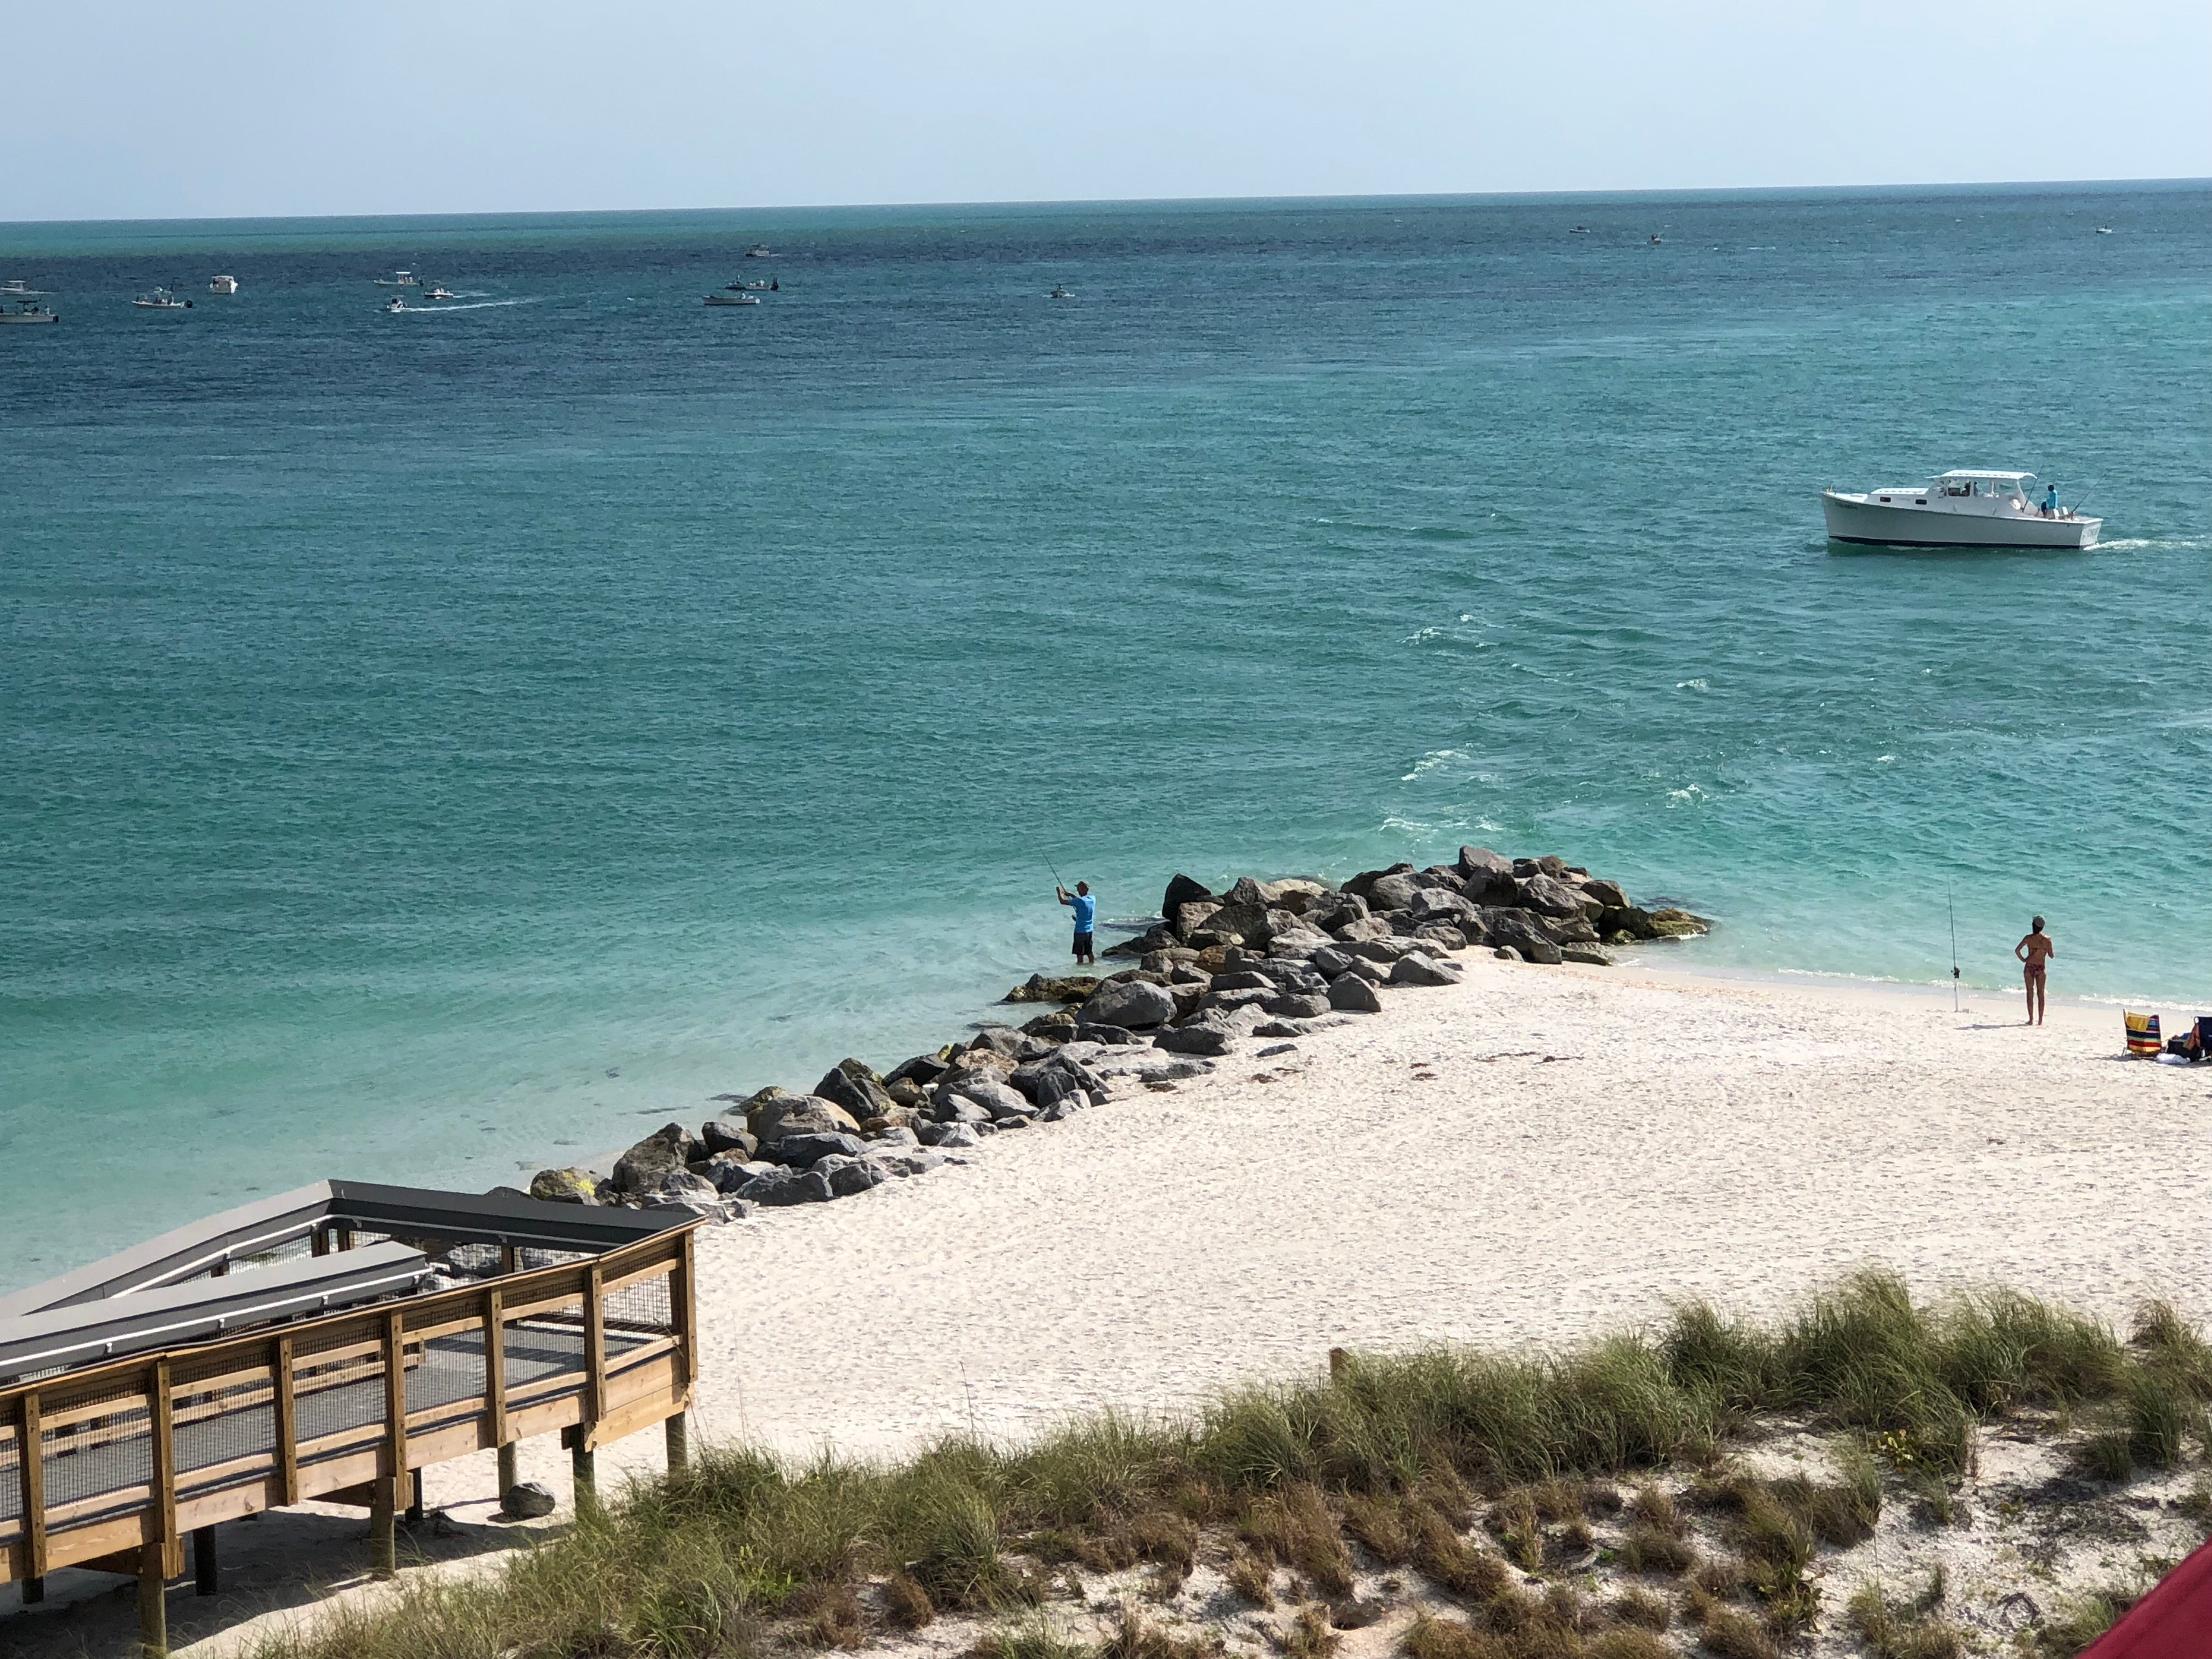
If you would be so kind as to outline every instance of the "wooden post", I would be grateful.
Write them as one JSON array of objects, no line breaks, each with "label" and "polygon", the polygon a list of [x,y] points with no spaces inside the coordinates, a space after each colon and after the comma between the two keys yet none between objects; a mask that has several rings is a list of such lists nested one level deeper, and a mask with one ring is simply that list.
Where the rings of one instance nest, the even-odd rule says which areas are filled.
[{"label": "wooden post", "polygon": [[167,1659],[169,1653],[166,1619],[166,1559],[164,1541],[156,1540],[141,1545],[138,1558],[137,1588],[141,1659]]},{"label": "wooden post", "polygon": [[220,1590],[220,1575],[216,1546],[216,1528],[213,1524],[195,1528],[191,1535],[196,1595],[204,1597],[216,1595]]},{"label": "wooden post", "polygon": [[165,1356],[154,1363],[150,1382],[152,1474],[156,1504],[155,1518],[161,1552],[162,1579],[182,1571],[182,1544],[177,1528],[171,1374],[170,1362]]},{"label": "wooden post", "polygon": [[271,1358],[280,1507],[299,1504],[300,1490],[292,1339],[288,1335],[276,1339]]},{"label": "wooden post", "polygon": [[372,1578],[386,1581],[396,1576],[396,1547],[393,1480],[380,1475],[371,1482],[370,1528],[370,1571]]},{"label": "wooden post", "polygon": [[[503,1317],[503,1291],[495,1285],[486,1292],[484,1319],[484,1348],[485,1388],[488,1410],[487,1437],[493,1445],[502,1448],[507,1443]],[[506,1487],[503,1482],[501,1494],[504,1498]]]},{"label": "wooden post", "polygon": [[39,1598],[42,1598],[46,1553],[46,1530],[44,1476],[42,1421],[39,1394],[34,1390],[22,1397],[19,1425],[21,1503],[26,1547],[27,1582],[24,1599],[33,1601],[30,1584],[39,1584]]},{"label": "wooden post", "polygon": [[688,1468],[688,1423],[685,1413],[680,1410],[665,1420],[667,1473],[672,1475],[680,1474]]},{"label": "wooden post", "polygon": [[605,1361],[601,1264],[595,1260],[586,1264],[584,1285],[583,1336],[585,1380],[581,1423],[579,1426],[579,1442],[588,1446],[598,1422],[605,1410]]},{"label": "wooden post", "polygon": [[683,1233],[678,1263],[672,1273],[669,1286],[672,1336],[676,1339],[676,1396],[679,1402],[689,1400],[695,1381],[696,1353],[696,1228]]},{"label": "wooden post", "polygon": [[407,1450],[404,1312],[395,1308],[386,1315],[383,1346],[385,1373],[386,1440],[382,1468],[373,1481],[371,1511],[371,1577],[386,1580],[396,1574],[395,1520],[399,1486],[407,1477]]},{"label": "wooden post", "polygon": [[505,1512],[514,1489],[519,1483],[519,1468],[518,1448],[514,1443],[508,1442],[501,1443],[497,1450],[497,1480],[501,1511]]},{"label": "wooden post", "polygon": [[411,1471],[407,1481],[410,1500],[404,1518],[410,1528],[418,1528],[424,1521],[423,1471],[419,1468]]},{"label": "wooden post", "polygon": [[572,1478],[574,1509],[579,1518],[598,1510],[594,1456],[580,1424],[572,1442]]}]

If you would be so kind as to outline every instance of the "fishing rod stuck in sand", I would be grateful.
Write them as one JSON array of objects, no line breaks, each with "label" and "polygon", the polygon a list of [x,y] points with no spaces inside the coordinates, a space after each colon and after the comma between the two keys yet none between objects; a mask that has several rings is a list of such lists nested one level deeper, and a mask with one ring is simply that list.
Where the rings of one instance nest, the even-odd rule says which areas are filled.
[{"label": "fishing rod stuck in sand", "polygon": [[1958,960],[1955,920],[1955,908],[1951,882],[1947,879],[1947,908],[1948,912],[1953,958],[1951,972],[1954,983],[1954,1013],[1960,1012],[1960,971]]}]

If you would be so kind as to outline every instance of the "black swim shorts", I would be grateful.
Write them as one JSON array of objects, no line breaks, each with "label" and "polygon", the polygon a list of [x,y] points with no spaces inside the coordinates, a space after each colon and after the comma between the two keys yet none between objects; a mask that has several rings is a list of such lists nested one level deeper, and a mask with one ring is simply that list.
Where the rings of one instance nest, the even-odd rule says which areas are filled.
[{"label": "black swim shorts", "polygon": [[1093,935],[1091,932],[1077,931],[1073,935],[1073,953],[1078,955],[1093,955]]}]

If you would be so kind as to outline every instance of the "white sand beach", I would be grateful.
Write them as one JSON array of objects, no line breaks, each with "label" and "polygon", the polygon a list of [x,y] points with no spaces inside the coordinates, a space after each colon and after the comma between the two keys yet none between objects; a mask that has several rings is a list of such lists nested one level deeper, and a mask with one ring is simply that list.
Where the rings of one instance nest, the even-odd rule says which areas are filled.
[{"label": "white sand beach", "polygon": [[[1391,992],[1382,1014],[1353,1018],[1263,1060],[1261,1041],[1168,1093],[1123,1084],[1110,1103],[1060,1124],[995,1135],[966,1163],[830,1205],[773,1211],[701,1236],[703,1373],[695,1423],[703,1437],[757,1441],[788,1453],[894,1454],[951,1431],[1018,1437],[1089,1407],[1165,1411],[1197,1405],[1224,1388],[1322,1366],[1331,1346],[1562,1343],[1654,1318],[1672,1297],[1702,1295],[1735,1312],[1772,1312],[1859,1263],[1892,1264],[1923,1291],[2001,1281],[2124,1320],[2137,1296],[2167,1295],[2195,1318],[2212,1310],[2212,1072],[2125,1060],[2117,1008],[2057,1003],[2045,1028],[2024,1027],[2017,994],[1972,994],[1955,1014],[1948,992],[1502,963],[1471,952],[1461,987]],[[298,1580],[356,1581],[362,1567],[358,1512],[264,1517],[258,1548],[291,1557]],[[495,1508],[494,1460],[487,1454],[429,1469],[427,1498],[471,1530]],[[661,1464],[661,1436],[646,1432],[600,1454],[601,1483]],[[550,1437],[524,1447],[523,1473],[568,1496],[568,1458]],[[234,1652],[252,1627],[233,1625],[185,1652]]]},{"label": "white sand beach", "polygon": [[[1671,1297],[1701,1295],[1738,1312],[1771,1311],[1861,1262],[1894,1265],[1922,1291],[2000,1280],[2124,1319],[2136,1297],[2161,1293],[2198,1316],[2212,1309],[2212,1073],[2124,1059],[2117,1008],[2060,1004],[2040,1030],[2024,1026],[2018,994],[1973,994],[1954,1015],[1948,991],[1718,979],[1656,970],[1512,965],[1473,951],[1462,987],[1392,992],[1385,1006],[1261,1060],[1261,1041],[1169,1093],[1124,1084],[1111,1103],[1059,1125],[994,1136],[967,1164],[832,1205],[778,1211],[702,1236],[702,1432],[797,1451],[895,1452],[951,1430],[1019,1437],[1083,1407],[1179,1408],[1236,1383],[1321,1365],[1331,1346],[1398,1349],[1442,1340],[1491,1345],[1564,1342],[1654,1317]],[[473,1496],[489,1497],[488,1464],[434,1472]],[[657,1460],[658,1436],[642,1436],[602,1461]],[[549,1445],[538,1455],[557,1490],[561,1459]]]}]

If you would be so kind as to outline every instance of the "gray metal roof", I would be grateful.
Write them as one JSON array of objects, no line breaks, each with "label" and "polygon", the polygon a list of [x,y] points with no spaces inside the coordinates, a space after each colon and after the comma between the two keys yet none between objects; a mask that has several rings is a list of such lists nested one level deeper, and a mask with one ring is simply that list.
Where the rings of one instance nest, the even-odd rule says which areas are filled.
[{"label": "gray metal roof", "polygon": [[[0,1378],[231,1334],[246,1328],[412,1292],[434,1270],[425,1253],[465,1243],[594,1255],[696,1222],[696,1212],[678,1206],[635,1210],[545,1201],[510,1192],[476,1194],[332,1180],[316,1183],[209,1217],[55,1278],[0,1297]],[[333,1225],[390,1240],[319,1255],[296,1254],[312,1233]]]}]

